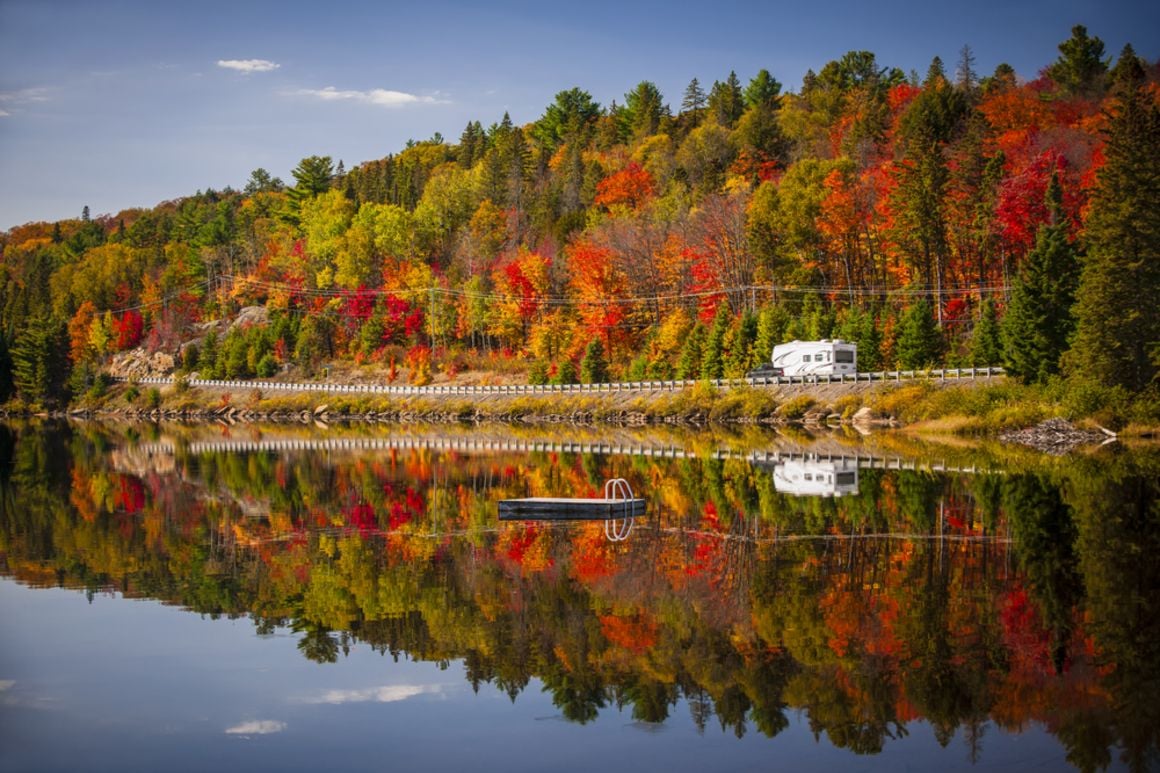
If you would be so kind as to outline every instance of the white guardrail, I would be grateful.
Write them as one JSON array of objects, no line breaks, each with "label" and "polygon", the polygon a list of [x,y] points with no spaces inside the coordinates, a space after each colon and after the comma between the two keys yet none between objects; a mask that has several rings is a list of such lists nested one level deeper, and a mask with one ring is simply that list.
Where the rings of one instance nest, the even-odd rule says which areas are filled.
[{"label": "white guardrail", "polygon": [[[375,384],[342,384],[326,382],[295,382],[186,379],[187,386],[199,388],[354,394],[373,394],[402,396],[425,395],[456,395],[469,396],[660,391],[679,391],[705,382],[701,380],[670,380],[577,384],[547,384],[541,385],[521,384],[469,386],[465,385],[432,385],[422,386]],[[1002,367],[981,368],[965,368],[868,372],[852,374],[747,377],[739,379],[716,379],[707,381],[715,388],[727,388],[750,386],[801,386],[911,380],[915,379],[938,380],[989,378],[1006,375]],[[123,382],[132,381],[139,384],[174,384],[175,377],[150,377],[135,379],[115,376],[114,381]]]}]

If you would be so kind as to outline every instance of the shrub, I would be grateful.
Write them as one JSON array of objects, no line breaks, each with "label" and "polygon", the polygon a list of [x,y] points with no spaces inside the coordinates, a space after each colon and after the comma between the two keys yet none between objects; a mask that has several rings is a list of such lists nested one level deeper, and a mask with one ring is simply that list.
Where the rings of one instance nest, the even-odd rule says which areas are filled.
[{"label": "shrub", "polygon": [[278,364],[276,359],[272,353],[267,353],[258,361],[256,369],[256,375],[260,378],[268,378],[274,376],[278,370]]},{"label": "shrub", "polygon": [[815,405],[816,401],[812,396],[806,395],[800,395],[785,402],[777,409],[777,413],[785,419],[790,420],[796,420],[800,419]]},{"label": "shrub", "polygon": [[570,359],[564,359],[558,366],[556,375],[550,379],[550,383],[555,384],[570,384],[577,383],[577,377],[575,367]]},{"label": "shrub", "polygon": [[844,419],[848,419],[862,407],[862,400],[860,396],[853,394],[847,394],[836,399],[831,407],[833,413],[837,413]]},{"label": "shrub", "polygon": [[196,343],[190,343],[181,351],[181,369],[185,372],[192,372],[196,370],[200,356],[200,350]]},{"label": "shrub", "polygon": [[774,395],[768,390],[744,388],[735,388],[727,391],[714,403],[709,413],[709,420],[714,421],[722,421],[730,419],[741,418],[757,420],[775,414],[778,406]]},{"label": "shrub", "polygon": [[528,383],[534,385],[548,384],[548,365],[541,360],[535,360],[529,368],[528,377]]}]

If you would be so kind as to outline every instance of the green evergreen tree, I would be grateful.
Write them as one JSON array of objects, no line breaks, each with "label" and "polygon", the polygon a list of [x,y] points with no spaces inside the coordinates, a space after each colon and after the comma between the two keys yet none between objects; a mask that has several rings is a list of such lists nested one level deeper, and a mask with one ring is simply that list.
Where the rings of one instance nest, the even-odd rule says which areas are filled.
[{"label": "green evergreen tree", "polygon": [[1072,36],[1058,46],[1061,57],[1046,69],[1047,75],[1067,94],[1077,96],[1096,96],[1102,91],[1108,67],[1108,60],[1104,58],[1104,44],[1099,37],[1089,37],[1085,26],[1077,25],[1072,28]]},{"label": "green evergreen tree", "polygon": [[687,337],[678,360],[676,371],[676,378],[683,380],[699,378],[703,353],[703,348],[706,332],[704,325],[699,320],[694,326]]},{"label": "green evergreen tree", "polygon": [[819,340],[831,337],[835,323],[835,312],[825,304],[818,293],[808,293],[802,303],[799,329],[806,340]]},{"label": "green evergreen tree", "polygon": [[333,327],[331,322],[322,316],[311,315],[304,318],[301,324],[295,345],[294,354],[295,361],[304,368],[311,369],[323,359],[333,355]]},{"label": "green evergreen tree", "polygon": [[703,347],[701,360],[700,375],[703,379],[718,379],[722,378],[724,371],[725,338],[730,326],[731,316],[727,302],[722,302],[718,307],[713,324],[709,331]]},{"label": "green evergreen tree", "polygon": [[656,133],[664,116],[668,115],[668,108],[664,104],[662,94],[654,83],[647,81],[641,81],[632,92],[625,94],[625,107],[619,112],[623,136],[630,140],[639,140]]},{"label": "green evergreen tree", "polygon": [[214,370],[226,379],[249,378],[252,374],[249,369],[247,358],[248,343],[245,334],[240,327],[234,327],[228,332],[219,349]]},{"label": "green evergreen tree", "polygon": [[766,69],[762,69],[750,82],[743,94],[745,107],[750,108],[761,105],[773,105],[779,99],[782,86]]},{"label": "green evergreen tree", "polygon": [[16,337],[11,350],[12,376],[17,394],[27,402],[51,405],[59,403],[67,397],[66,390],[69,374],[67,327],[63,322],[51,317],[33,318]]},{"label": "green evergreen tree", "polygon": [[1053,174],[1047,190],[1047,198],[1050,220],[1038,230],[1035,247],[1028,255],[1023,269],[1012,283],[1010,300],[1001,327],[1004,363],[1009,373],[1027,383],[1045,381],[1049,376],[1059,372],[1060,357],[1066,349],[1075,323],[1072,311],[1079,274],[1079,263],[1075,250],[1068,240],[1068,225],[1062,207],[1062,196],[1057,175]]},{"label": "green evergreen tree", "polygon": [[330,189],[335,173],[331,157],[327,156],[311,156],[301,160],[292,172],[296,182],[293,190],[298,191],[298,195],[305,197],[316,196]]},{"label": "green evergreen tree", "polygon": [[932,366],[939,362],[943,353],[943,340],[935,321],[930,303],[925,299],[921,299],[910,306],[903,314],[900,320],[898,338],[896,346],[896,357],[901,367],[911,369]]},{"label": "green evergreen tree", "polygon": [[991,298],[985,298],[981,304],[971,339],[970,348],[970,360],[972,365],[976,367],[994,366],[1002,362],[1002,346],[996,305]]},{"label": "green evergreen tree", "polygon": [[217,377],[216,364],[219,350],[217,333],[211,330],[206,336],[199,352],[196,366],[200,379],[213,379]]},{"label": "green evergreen tree", "polygon": [[564,359],[559,363],[556,375],[550,381],[554,384],[570,384],[577,383],[576,367],[570,359]]},{"label": "green evergreen tree", "polygon": [[361,326],[358,334],[359,350],[363,357],[370,357],[379,349],[384,346],[385,327],[382,315],[383,311],[381,302],[375,312]]},{"label": "green evergreen tree", "polygon": [[732,128],[740,118],[745,108],[745,99],[740,82],[735,72],[731,71],[725,83],[715,81],[708,96],[708,106],[709,112],[718,124],[726,128]]},{"label": "green evergreen tree", "polygon": [[1110,122],[1104,150],[1106,162],[1099,171],[1086,222],[1087,252],[1077,296],[1077,325],[1073,345],[1064,362],[1068,376],[1139,391],[1153,384],[1160,373],[1160,315],[1156,307],[1160,292],[1160,174],[1160,110],[1145,87],[1144,71],[1137,61],[1123,68],[1114,87],[1120,102]]},{"label": "green evergreen tree", "polygon": [[758,327],[754,347],[754,367],[762,365],[771,361],[773,347],[786,340],[786,331],[792,319],[782,304],[770,304],[762,308],[758,318]]},{"label": "green evergreen tree", "polygon": [[528,384],[537,385],[547,384],[549,380],[548,375],[548,365],[542,360],[537,360],[530,365],[528,373]]},{"label": "green evergreen tree", "polygon": [[592,340],[587,347],[580,366],[580,378],[583,383],[606,383],[608,379],[607,363],[602,340],[598,337]]},{"label": "green evergreen tree", "polygon": [[8,336],[0,330],[0,402],[4,402],[10,399],[14,393],[14,385],[12,377],[12,368],[11,349]]},{"label": "green evergreen tree", "polygon": [[837,337],[857,344],[857,367],[859,371],[876,371],[882,368],[881,343],[881,334],[876,324],[873,311],[852,308],[847,310],[835,330]]},{"label": "green evergreen tree", "polygon": [[683,97],[681,109],[682,113],[692,114],[693,118],[693,126],[699,123],[701,112],[706,105],[706,94],[695,76],[687,86]]},{"label": "green evergreen tree", "polygon": [[740,317],[736,319],[731,327],[732,334],[729,338],[726,354],[725,375],[730,378],[742,378],[753,367],[760,363],[760,357],[756,365],[753,361],[756,356],[754,344],[757,336],[757,316],[747,309]]}]

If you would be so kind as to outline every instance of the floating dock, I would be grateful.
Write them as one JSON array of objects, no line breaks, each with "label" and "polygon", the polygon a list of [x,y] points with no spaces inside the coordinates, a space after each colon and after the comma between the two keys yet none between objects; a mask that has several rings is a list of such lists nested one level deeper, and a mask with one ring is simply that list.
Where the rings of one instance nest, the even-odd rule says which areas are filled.
[{"label": "floating dock", "polygon": [[645,499],[635,497],[629,485],[622,478],[606,481],[603,498],[565,498],[539,497],[505,500],[498,502],[499,520],[614,520],[632,518],[644,515],[646,511]]},{"label": "floating dock", "polygon": [[503,500],[499,502],[499,520],[607,520],[643,516],[646,510],[645,500],[639,498],[623,499],[577,498],[526,498],[522,499]]}]

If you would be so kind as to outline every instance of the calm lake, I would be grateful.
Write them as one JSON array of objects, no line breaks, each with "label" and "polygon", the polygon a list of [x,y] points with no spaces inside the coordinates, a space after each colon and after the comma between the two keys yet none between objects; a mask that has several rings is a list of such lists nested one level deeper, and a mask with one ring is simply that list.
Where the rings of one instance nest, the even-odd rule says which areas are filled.
[{"label": "calm lake", "polygon": [[[673,770],[1157,770],[1160,760],[1160,453],[1110,447],[1066,461],[1003,449],[930,451],[886,437],[607,431],[361,427],[33,424],[0,424],[0,771],[398,770],[561,771]],[[498,501],[529,496],[596,497],[610,478],[624,478],[647,503],[647,514],[630,521],[500,522]]]}]

